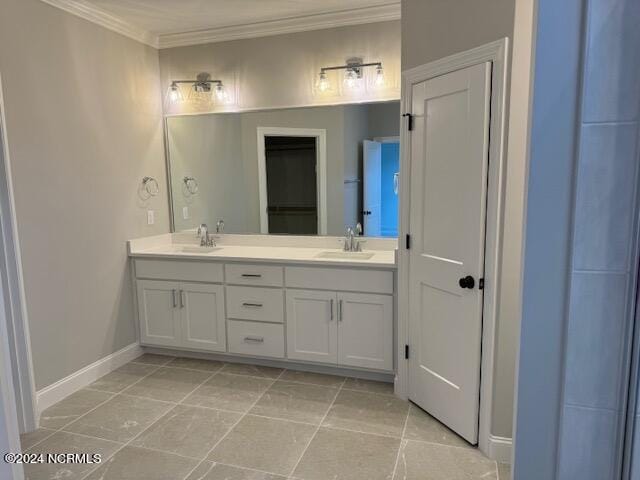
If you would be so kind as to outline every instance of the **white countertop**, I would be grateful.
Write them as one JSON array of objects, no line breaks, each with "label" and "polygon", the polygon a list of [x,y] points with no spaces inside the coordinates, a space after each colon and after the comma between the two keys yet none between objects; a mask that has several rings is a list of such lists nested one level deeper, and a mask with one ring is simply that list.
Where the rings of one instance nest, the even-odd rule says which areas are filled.
[{"label": "white countertop", "polygon": [[[343,256],[342,248],[334,248],[339,241],[338,237],[324,237],[319,241],[316,237],[312,240],[298,237],[299,241],[289,238],[280,239],[258,235],[225,235],[219,238],[216,248],[211,251],[200,251],[197,242],[183,234],[168,234],[142,239],[128,241],[129,256],[139,258],[157,258],[196,259],[210,261],[243,261],[273,263],[289,263],[322,266],[345,266],[392,269],[396,269],[396,242],[387,240],[369,239],[363,245],[363,253],[370,254],[370,258],[358,258],[359,254],[344,255],[347,258],[327,258],[322,256],[335,254]],[[371,248],[367,248],[370,241]],[[182,251],[184,247],[188,251]]]}]

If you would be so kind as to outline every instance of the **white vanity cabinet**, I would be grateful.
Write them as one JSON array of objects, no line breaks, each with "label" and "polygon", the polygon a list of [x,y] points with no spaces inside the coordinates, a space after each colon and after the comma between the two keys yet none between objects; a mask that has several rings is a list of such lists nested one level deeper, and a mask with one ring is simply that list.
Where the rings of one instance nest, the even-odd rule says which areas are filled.
[{"label": "white vanity cabinet", "polygon": [[384,370],[393,370],[393,298],[389,295],[350,293],[339,293],[337,297],[338,319],[338,365]]},{"label": "white vanity cabinet", "polygon": [[287,333],[287,342],[288,358],[298,360],[337,364],[337,335],[336,296],[335,292],[290,289],[286,291]]},{"label": "white vanity cabinet", "polygon": [[183,283],[180,290],[181,300],[179,304],[181,308],[182,334],[182,346],[189,348],[218,352],[226,352],[226,327],[224,303],[224,287],[220,285],[205,284]]},{"label": "white vanity cabinet", "polygon": [[393,367],[393,301],[391,295],[361,294],[289,289],[286,296],[287,306],[287,334],[288,358],[293,359],[335,364],[341,366],[355,367],[390,371]]},{"label": "white vanity cabinet", "polygon": [[[332,268],[286,267],[285,272],[287,315],[287,336],[288,358],[293,359],[334,364],[338,366],[363,368],[387,371],[393,370],[393,273],[387,271]],[[339,291],[325,290],[340,287]],[[301,289],[288,287],[306,287]]]},{"label": "white vanity cabinet", "polygon": [[177,296],[181,285],[177,282],[150,280],[137,280],[137,292],[138,314],[141,343],[146,344],[164,346],[179,346],[181,337],[180,314],[177,308],[178,304]]},{"label": "white vanity cabinet", "polygon": [[275,263],[225,262],[191,259],[136,258],[134,262],[136,279],[141,344],[197,351],[224,352],[232,355],[318,364],[334,367],[365,369],[388,373],[393,372],[394,318],[393,308],[394,274],[392,270],[335,266],[305,266],[292,263]]},{"label": "white vanity cabinet", "polygon": [[137,292],[141,342],[144,344],[173,347],[180,347],[217,352],[226,352],[226,326],[224,310],[224,291],[222,285],[205,284],[141,279],[137,281]]}]

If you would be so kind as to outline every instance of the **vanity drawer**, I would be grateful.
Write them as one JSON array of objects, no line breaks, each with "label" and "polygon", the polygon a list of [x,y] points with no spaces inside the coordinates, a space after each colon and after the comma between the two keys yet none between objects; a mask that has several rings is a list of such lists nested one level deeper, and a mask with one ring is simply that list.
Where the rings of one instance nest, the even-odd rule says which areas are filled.
[{"label": "vanity drawer", "polygon": [[224,278],[223,271],[223,265],[219,263],[200,261],[154,260],[156,259],[137,259],[135,262],[136,278],[154,279],[177,280],[197,282],[203,282],[222,283]]},{"label": "vanity drawer", "polygon": [[284,325],[232,320],[229,320],[227,325],[228,339],[228,352],[263,357],[284,358]]},{"label": "vanity drawer", "polygon": [[227,318],[268,322],[283,323],[284,319],[284,299],[283,290],[279,289],[254,287],[232,286],[228,286],[226,290],[227,310]]},{"label": "vanity drawer", "polygon": [[242,264],[225,264],[226,282],[230,284],[264,286],[283,286],[283,268],[277,266]]},{"label": "vanity drawer", "polygon": [[389,294],[393,294],[394,281],[393,272],[380,270],[362,270],[334,268],[292,267],[285,267],[286,287],[309,289],[319,289],[339,291],[350,291]]}]

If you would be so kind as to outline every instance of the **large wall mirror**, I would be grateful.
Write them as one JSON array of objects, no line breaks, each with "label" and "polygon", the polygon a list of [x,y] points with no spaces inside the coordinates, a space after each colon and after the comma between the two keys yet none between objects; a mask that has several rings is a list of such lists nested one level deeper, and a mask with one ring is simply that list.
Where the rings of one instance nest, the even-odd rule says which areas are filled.
[{"label": "large wall mirror", "polygon": [[283,109],[230,113],[172,116],[166,118],[167,149],[174,231],[187,231],[205,222],[212,230],[223,221],[225,233],[248,233],[314,235],[342,235],[347,227],[361,223],[366,236],[396,237],[398,226],[398,196],[400,104],[391,102]]}]

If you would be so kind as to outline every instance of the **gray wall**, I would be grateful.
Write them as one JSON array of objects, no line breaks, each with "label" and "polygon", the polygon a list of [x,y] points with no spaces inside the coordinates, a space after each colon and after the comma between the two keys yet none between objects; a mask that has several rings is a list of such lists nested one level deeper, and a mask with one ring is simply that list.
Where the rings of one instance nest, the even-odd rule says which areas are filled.
[{"label": "gray wall", "polygon": [[[234,104],[226,109],[257,109],[278,107],[282,108],[329,104],[396,99],[400,99],[400,21],[385,22],[329,29],[168,49],[160,50],[161,76],[163,91],[167,90],[171,80],[194,77],[201,72],[207,72],[226,83]],[[338,87],[323,93],[317,90],[318,73],[322,66],[343,65],[346,59],[355,56],[360,56],[366,61],[382,61],[385,69],[386,88],[371,88],[367,91],[343,91],[342,82],[336,82],[339,72],[328,74],[330,80]],[[164,109],[168,113],[186,113],[225,110],[223,106],[185,103],[181,106]],[[376,72],[372,69],[367,69],[368,76]]]},{"label": "gray wall", "polygon": [[[470,0],[402,0],[402,70],[408,69],[506,37],[511,39],[513,31],[515,0],[488,0],[484,1]],[[524,174],[524,166],[520,159],[513,160],[507,155],[506,177],[505,214],[503,228],[503,252],[501,260],[501,288],[497,326],[497,341],[495,346],[494,397],[492,435],[512,437],[513,399],[519,313],[519,296],[522,231],[522,190],[509,189],[511,178],[520,179]],[[509,98],[510,87],[507,81],[506,91]],[[504,111],[509,112],[508,100]]]},{"label": "gray wall", "polygon": [[402,0],[402,69],[404,70],[505,37],[512,37],[515,0]]},{"label": "gray wall", "polygon": [[[0,70],[4,84],[8,145],[11,160],[36,384],[40,389],[135,341],[132,294],[125,245],[126,239],[168,232],[168,210],[163,153],[158,54],[155,50],[61,11],[38,0],[3,0],[0,4]],[[157,177],[161,187],[160,195],[143,203],[137,196],[137,187],[145,175]],[[156,210],[156,225],[146,226],[146,209]]]}]

